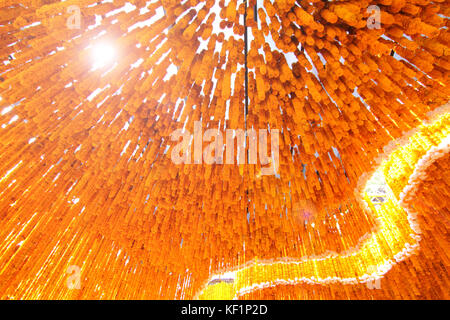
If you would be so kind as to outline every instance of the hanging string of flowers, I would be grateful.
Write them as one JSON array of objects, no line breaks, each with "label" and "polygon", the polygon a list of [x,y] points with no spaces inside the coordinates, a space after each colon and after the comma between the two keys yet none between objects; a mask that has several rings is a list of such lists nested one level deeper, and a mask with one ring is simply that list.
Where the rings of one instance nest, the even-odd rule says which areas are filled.
[{"label": "hanging string of flowers", "polygon": [[[110,2],[94,0],[0,0],[0,298],[153,299],[193,298],[202,290],[210,277],[224,270],[239,270],[251,262],[321,256],[334,251],[343,260],[346,253],[360,249],[380,227],[380,211],[368,210],[357,190],[373,169],[384,147],[420,125],[430,112],[449,102],[449,2],[442,0],[324,1],[146,0],[121,0]],[[203,129],[279,131],[279,164],[276,174],[265,174],[263,163],[234,165],[218,163],[174,163],[170,157],[177,145],[171,138],[174,131],[195,132],[199,121]],[[443,121],[441,127],[426,132],[385,169],[385,175],[397,199],[418,161],[448,130]],[[350,263],[388,261],[409,239],[407,220],[393,199],[381,209],[398,228],[399,243],[384,239],[379,256],[363,255]],[[439,199],[446,199],[447,182],[437,174],[439,168],[429,167],[429,177],[442,189],[430,205],[444,215]],[[284,267],[255,274],[260,282],[292,278],[293,272]],[[297,283],[291,290],[281,286],[260,291],[286,298],[300,296]],[[246,135],[244,146],[224,144],[233,151],[234,160],[243,154],[248,161],[252,142]],[[254,278],[246,272],[236,280],[244,298]],[[343,269],[330,263],[314,273],[339,277]],[[80,288],[67,286],[70,270],[78,270]],[[195,157],[195,137],[187,143],[188,154]],[[339,297],[355,294],[338,284]],[[433,280],[433,285],[442,288],[449,280]],[[364,267],[351,277],[364,277]],[[275,154],[274,145],[268,145],[267,154]],[[218,150],[215,159],[226,159]],[[315,299],[333,295],[318,293]],[[423,250],[425,257],[437,252]],[[426,188],[417,193],[426,198]],[[391,286],[398,287],[395,275]]]}]

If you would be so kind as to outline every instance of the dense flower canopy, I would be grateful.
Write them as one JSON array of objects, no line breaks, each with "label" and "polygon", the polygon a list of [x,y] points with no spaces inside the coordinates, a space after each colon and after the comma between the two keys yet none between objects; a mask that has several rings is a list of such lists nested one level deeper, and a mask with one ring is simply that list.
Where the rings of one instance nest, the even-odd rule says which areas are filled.
[{"label": "dense flower canopy", "polygon": [[[230,297],[261,298],[448,297],[449,272],[448,243],[450,191],[448,181],[448,141],[450,119],[448,115],[450,55],[450,4],[444,0],[350,0],[346,1],[194,0],[77,0],[0,0],[0,298],[159,298]],[[261,174],[262,164],[175,164],[170,157],[174,144],[169,136],[179,128],[193,133],[198,120],[203,128],[280,130],[278,171],[272,175]],[[370,176],[379,166],[385,160],[382,170],[393,195],[380,209],[366,203],[362,194]],[[299,274],[275,262],[307,260],[325,258],[326,265],[306,265]],[[235,271],[233,288],[222,282],[211,292],[206,289],[215,275]],[[81,271],[80,289],[67,287],[68,269],[78,265]],[[371,274],[386,279],[387,286],[378,291],[366,288],[365,282]],[[419,241],[409,220],[413,208],[418,214],[418,225],[427,225]],[[413,275],[409,288],[400,280],[406,270]],[[236,154],[248,152],[249,142],[244,149],[234,146]],[[330,256],[342,258],[342,263],[326,260]],[[355,253],[354,261],[343,258]],[[433,197],[428,193],[434,183]],[[320,279],[333,278],[324,284]]]}]

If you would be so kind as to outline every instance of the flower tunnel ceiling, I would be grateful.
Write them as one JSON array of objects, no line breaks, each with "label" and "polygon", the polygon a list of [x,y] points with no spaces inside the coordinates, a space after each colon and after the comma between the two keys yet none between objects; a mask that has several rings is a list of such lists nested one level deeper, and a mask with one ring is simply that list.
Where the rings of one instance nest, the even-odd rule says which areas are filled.
[{"label": "flower tunnel ceiling", "polygon": [[[449,163],[450,5],[448,1],[410,0],[346,1],[262,0],[108,1],[0,0],[0,299],[450,299],[449,213],[450,197]],[[196,134],[183,145],[194,161],[174,162],[171,157],[178,142],[172,139],[172,132],[195,133],[200,122],[202,131],[247,130],[245,144],[223,143],[234,156],[249,159],[251,140],[250,129],[265,130],[270,138],[278,132],[277,150],[269,142],[269,163],[273,175],[262,162],[207,163],[195,157]],[[225,148],[212,150],[216,160],[225,159]],[[69,279],[78,275],[75,288]]]}]

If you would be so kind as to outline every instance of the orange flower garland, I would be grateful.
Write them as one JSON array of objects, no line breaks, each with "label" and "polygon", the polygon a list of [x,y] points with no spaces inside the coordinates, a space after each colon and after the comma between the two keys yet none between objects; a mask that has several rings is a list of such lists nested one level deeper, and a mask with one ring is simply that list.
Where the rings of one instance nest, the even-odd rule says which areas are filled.
[{"label": "orange flower garland", "polygon": [[[377,212],[369,211],[357,191],[365,177],[372,172],[384,147],[420,125],[428,113],[449,102],[449,6],[447,1],[305,1],[165,0],[147,1],[137,0],[105,2],[95,0],[69,1],[0,0],[0,298],[103,299],[174,299],[196,297],[211,277],[226,270],[239,270],[251,262],[321,256],[333,251],[339,256],[358,249],[379,227],[379,211],[397,224],[405,242],[407,223],[394,197]],[[196,120],[205,128],[280,129],[280,167],[276,176],[261,175],[261,165],[174,164],[169,157],[174,146],[169,135],[181,127],[193,133]],[[415,164],[447,129],[443,124],[427,133],[428,140],[419,139],[386,169],[386,180],[397,198],[414,170]],[[242,291],[242,297],[313,298],[344,298],[367,294],[360,284],[334,284],[328,290],[297,283],[290,289],[282,285],[250,293]],[[414,266],[413,276],[419,281],[428,267],[445,276],[449,258],[432,250],[434,241],[445,244],[444,227],[436,226],[441,232],[430,229],[420,242],[420,256],[399,263]],[[418,219],[432,220],[431,213],[419,214],[427,208],[435,208],[437,217],[445,217],[448,182],[436,172],[447,168],[441,157],[417,190],[420,199],[428,199],[427,185],[435,182],[439,193],[419,209]],[[376,298],[420,297],[446,297],[448,277],[434,278],[425,284],[438,290],[408,294],[399,281],[400,272],[393,269],[385,274],[391,290],[368,294]],[[401,248],[401,243],[388,240],[379,258],[364,256],[365,261],[388,259]],[[264,270],[239,278],[241,289],[266,280]],[[80,267],[80,289],[68,288],[67,281],[72,266]],[[317,274],[339,276],[341,269],[332,264],[314,267]],[[380,9],[380,28],[369,28],[372,4]],[[270,279],[290,279],[293,270],[273,268]],[[219,283],[225,296],[236,292]],[[100,61],[92,61],[100,47]]]}]

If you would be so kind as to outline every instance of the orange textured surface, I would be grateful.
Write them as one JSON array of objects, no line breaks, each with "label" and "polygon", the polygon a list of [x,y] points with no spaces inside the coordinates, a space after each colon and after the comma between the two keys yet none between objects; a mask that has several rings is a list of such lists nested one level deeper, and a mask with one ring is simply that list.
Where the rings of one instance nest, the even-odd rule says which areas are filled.
[{"label": "orange textured surface", "polygon": [[[330,251],[340,254],[353,249],[377,227],[377,221],[355,192],[361,180],[375,170],[384,147],[420,125],[449,100],[450,38],[448,30],[450,11],[449,1],[405,0],[359,1],[251,1],[221,0],[103,1],[0,0],[0,299],[187,299],[195,297],[213,275],[242,266],[251,261],[323,255]],[[448,225],[449,185],[447,156],[432,165],[411,206],[417,207],[419,223],[425,225],[418,252],[385,274],[382,290],[368,290],[365,284],[280,285],[251,292],[240,298],[354,298],[449,298]],[[280,129],[280,155],[278,175],[261,175],[261,165],[199,164],[174,164],[170,156],[174,146],[169,135],[181,127],[193,133],[195,121],[202,121],[203,128],[260,129]],[[397,198],[415,167],[393,168],[385,177]],[[115,49],[111,63],[93,69],[92,55],[99,43]],[[81,287],[75,290],[67,287],[70,266],[81,267]],[[368,28],[369,5],[377,5],[381,12],[381,28]],[[432,140],[406,154],[417,160],[438,142]],[[443,139],[448,133],[448,119],[431,132]],[[76,9],[80,10],[80,26],[73,26]],[[387,177],[395,172],[402,178],[393,184]],[[401,281],[408,272],[408,283]],[[245,110],[246,91],[249,104]]]}]

